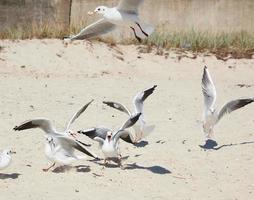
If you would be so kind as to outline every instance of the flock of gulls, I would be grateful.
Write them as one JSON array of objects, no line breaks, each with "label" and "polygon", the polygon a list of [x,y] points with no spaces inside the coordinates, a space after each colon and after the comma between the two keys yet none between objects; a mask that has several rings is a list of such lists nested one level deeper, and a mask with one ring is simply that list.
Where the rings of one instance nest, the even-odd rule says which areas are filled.
[{"label": "flock of gulls", "polygon": [[[124,113],[128,116],[127,120],[115,130],[103,127],[94,127],[87,129],[74,132],[70,128],[75,121],[91,104],[93,100],[84,105],[79,111],[74,114],[67,124],[64,131],[57,131],[49,119],[39,118],[28,120],[14,127],[14,131],[21,131],[35,128],[39,128],[45,132],[46,141],[45,142],[45,155],[52,164],[48,167],[42,170],[46,172],[56,165],[61,166],[69,166],[75,161],[84,159],[88,156],[100,161],[100,158],[89,149],[90,145],[77,139],[77,135],[81,134],[86,136],[93,140],[98,142],[104,157],[104,164],[106,167],[109,162],[113,162],[123,169],[122,158],[119,146],[121,140],[132,145],[136,145],[149,135],[154,130],[155,126],[147,124],[144,118],[144,113],[143,111],[144,101],[156,90],[157,84],[147,89],[138,93],[133,100],[134,109],[131,112],[125,105],[111,101],[104,101],[103,104],[118,110]],[[138,8],[144,0],[120,0],[118,6],[111,8],[100,6],[93,11],[87,14],[100,14],[103,18],[81,30],[77,35],[67,37],[63,40],[81,40],[101,35],[110,32],[118,26],[122,26],[129,27],[133,32],[137,40],[141,41],[142,38],[147,37],[153,32],[153,27],[145,24],[141,22],[138,16]],[[203,129],[205,136],[205,144],[200,147],[208,149],[217,146],[217,142],[215,141],[213,129],[223,116],[254,102],[254,98],[241,98],[227,102],[219,111],[215,106],[217,94],[213,81],[207,67],[204,68],[201,86],[204,98]],[[0,170],[4,169],[10,165],[11,161],[11,154],[17,153],[9,150],[3,150],[0,154]],[[81,152],[83,156],[77,155],[76,152]]]}]

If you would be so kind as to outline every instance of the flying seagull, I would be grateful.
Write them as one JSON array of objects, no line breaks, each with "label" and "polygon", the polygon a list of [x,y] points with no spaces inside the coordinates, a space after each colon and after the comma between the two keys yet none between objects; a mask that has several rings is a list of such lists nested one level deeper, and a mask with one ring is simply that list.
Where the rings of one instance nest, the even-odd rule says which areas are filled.
[{"label": "flying seagull", "polygon": [[138,113],[141,113],[141,115],[138,121],[133,127],[135,131],[135,143],[139,142],[141,140],[151,133],[154,130],[155,126],[153,125],[146,125],[146,123],[144,119],[143,108],[144,102],[147,98],[149,96],[152,94],[157,86],[158,85],[154,85],[154,86],[147,89],[138,93],[134,98],[133,100],[134,108],[134,112],[132,112],[125,106],[119,103],[110,101],[103,101],[103,103],[109,106],[127,114],[130,116],[132,116]]},{"label": "flying seagull", "polygon": [[213,144],[216,146],[217,144],[214,139],[214,134],[213,129],[216,124],[221,120],[223,116],[230,113],[251,103],[254,102],[254,98],[241,98],[227,102],[219,111],[215,107],[216,99],[217,95],[215,86],[210,75],[208,70],[206,66],[204,68],[202,80],[202,90],[204,98],[204,103],[203,124],[203,131],[204,131],[207,143]]},{"label": "flying seagull", "polygon": [[144,0],[120,0],[119,4],[115,7],[111,8],[104,6],[99,6],[92,12],[88,12],[89,15],[97,14],[103,17],[91,25],[90,25],[81,30],[78,34],[73,36],[65,37],[66,40],[81,40],[102,35],[110,32],[116,28],[117,26],[121,26],[130,28],[133,32],[137,40],[141,42],[142,38],[148,37],[152,33],[154,29],[151,25],[146,25],[140,21],[139,16],[138,7],[142,4]]},{"label": "flying seagull", "polygon": [[[28,120],[22,123],[18,126],[15,126],[14,129],[15,131],[19,131],[34,128],[38,128],[42,129],[46,134],[46,138],[51,137],[54,142],[56,148],[59,149],[64,152],[68,152],[66,155],[70,155],[69,154],[70,151],[72,153],[74,148],[75,149],[90,156],[94,158],[98,158],[95,154],[89,151],[85,146],[89,146],[79,141],[74,138],[74,134],[70,129],[71,124],[80,116],[93,101],[94,100],[92,100],[82,107],[79,111],[74,114],[67,124],[65,130],[62,132],[57,131],[50,120],[44,118],[40,118],[31,120]],[[64,141],[64,145],[62,144]],[[44,171],[48,171],[46,170],[44,169]],[[68,141],[70,142],[65,142]]]},{"label": "flying seagull", "polygon": [[104,164],[106,165],[108,161],[112,160],[118,162],[119,166],[121,166],[122,168],[121,159],[121,155],[119,151],[119,145],[118,147],[119,142],[119,138],[120,139],[122,135],[124,135],[128,134],[128,131],[124,130],[134,125],[138,120],[141,115],[141,112],[130,117],[118,130],[114,131],[108,130],[106,133],[105,137],[99,134],[93,138],[95,141],[99,142],[101,149],[104,155]]},{"label": "flying seagull", "polygon": [[0,154],[0,170],[2,170],[8,167],[11,163],[12,159],[11,154],[15,154],[16,152],[9,150],[3,150]]}]

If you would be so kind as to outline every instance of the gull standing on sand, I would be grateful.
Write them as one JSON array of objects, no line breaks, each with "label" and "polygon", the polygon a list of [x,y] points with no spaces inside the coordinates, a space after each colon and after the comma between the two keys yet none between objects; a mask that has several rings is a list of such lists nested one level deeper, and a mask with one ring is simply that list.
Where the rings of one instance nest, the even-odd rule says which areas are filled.
[{"label": "gull standing on sand", "polygon": [[147,37],[152,33],[154,29],[151,25],[147,25],[141,22],[139,18],[138,7],[142,4],[144,0],[120,0],[119,4],[115,7],[111,8],[104,6],[99,6],[92,12],[88,12],[89,15],[97,14],[103,17],[94,23],[86,27],[80,31],[77,35],[66,37],[64,38],[71,41],[76,40],[81,40],[102,35],[110,32],[116,28],[117,26],[121,26],[130,28],[133,32],[137,40],[141,42],[141,39]]},{"label": "gull standing on sand", "polygon": [[98,135],[92,139],[96,140],[95,141],[99,142],[101,149],[104,155],[104,163],[105,165],[111,160],[118,163],[121,168],[122,166],[122,165],[121,161],[122,157],[120,153],[119,146],[119,140],[122,134],[123,135],[124,135],[128,133],[128,131],[124,130],[134,125],[138,120],[141,115],[141,113],[139,113],[132,116],[116,131],[113,131],[113,133],[110,129],[106,134],[105,138],[101,136],[103,135]]},{"label": "gull standing on sand", "polygon": [[158,85],[154,85],[154,86],[138,93],[134,98],[133,101],[135,111],[133,112],[132,112],[125,106],[119,103],[114,102],[110,101],[103,101],[103,103],[109,106],[125,113],[129,115],[130,116],[132,116],[138,113],[141,113],[141,115],[138,121],[133,127],[135,131],[135,138],[133,142],[136,143],[138,142],[147,136],[154,130],[155,126],[153,125],[146,125],[145,118],[144,120],[143,108],[144,102],[147,98],[149,96],[152,94],[157,86]]},{"label": "gull standing on sand", "polygon": [[0,154],[0,170],[2,170],[8,167],[11,163],[12,159],[11,154],[13,154],[17,153],[10,150],[3,150]]},{"label": "gull standing on sand", "polygon": [[47,171],[55,165],[55,162],[64,165],[70,164],[72,161],[82,159],[74,154],[75,149],[87,155],[97,159],[98,157],[83,146],[89,146],[79,141],[74,138],[74,133],[70,130],[70,126],[86,109],[93,101],[93,100],[84,106],[77,112],[73,116],[67,124],[66,129],[62,132],[57,131],[50,120],[42,118],[30,120],[23,122],[21,125],[13,127],[15,131],[19,131],[34,128],[39,128],[43,130],[46,134],[47,142],[46,140],[45,153],[49,160],[54,162],[49,168],[42,170]]},{"label": "gull standing on sand", "polygon": [[215,85],[214,84],[208,70],[206,66],[204,68],[202,82],[202,90],[204,98],[203,129],[206,139],[206,144],[210,143],[213,147],[218,145],[214,139],[214,134],[213,129],[214,127],[220,120],[225,114],[228,114],[253,102],[254,102],[254,98],[241,98],[227,102],[219,111],[215,109],[216,97],[217,97]]}]

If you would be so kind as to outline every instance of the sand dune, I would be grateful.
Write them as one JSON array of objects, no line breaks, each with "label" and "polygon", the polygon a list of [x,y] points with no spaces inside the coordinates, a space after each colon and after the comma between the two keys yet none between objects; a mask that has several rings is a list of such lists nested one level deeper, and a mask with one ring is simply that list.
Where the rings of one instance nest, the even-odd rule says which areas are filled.
[{"label": "sand dune", "polygon": [[[218,91],[218,101],[219,105],[234,98],[254,96],[254,60],[229,60],[225,62],[218,60],[213,56],[200,55],[195,59],[182,57],[176,51],[164,52],[163,56],[153,53],[140,53],[139,46],[110,46],[104,43],[92,42],[76,42],[66,47],[60,40],[27,40],[23,41],[0,41],[0,46],[4,47],[0,52],[0,107],[1,117],[0,148],[13,148],[17,152],[10,167],[0,173],[0,189],[1,199],[76,199],[167,199],[182,200],[213,199],[220,200],[253,199],[254,183],[253,157],[254,151],[254,104],[245,107],[222,120],[215,129],[216,138],[221,149],[211,151],[202,151],[198,145],[203,143],[200,121],[202,116],[203,99],[200,85],[203,66],[207,65],[212,75]],[[137,148],[121,142],[121,151],[123,156],[128,158],[123,162],[126,166],[125,170],[113,167],[102,169],[101,162],[95,163],[90,160],[74,163],[74,167],[64,173],[44,172],[40,170],[48,164],[44,154],[44,133],[40,130],[31,130],[15,133],[12,128],[24,120],[36,117],[46,117],[55,121],[56,128],[63,129],[66,122],[76,110],[94,97],[95,101],[71,128],[75,130],[101,125],[111,128],[117,127],[126,119],[126,115],[116,111],[102,104],[102,100],[112,100],[121,102],[130,107],[132,98],[137,92],[154,84],[158,85],[155,92],[145,102],[145,116],[147,121],[156,125],[156,129],[147,139],[149,145],[143,148]],[[87,138],[80,135],[80,139],[93,144],[92,150],[101,156],[96,144]]]}]

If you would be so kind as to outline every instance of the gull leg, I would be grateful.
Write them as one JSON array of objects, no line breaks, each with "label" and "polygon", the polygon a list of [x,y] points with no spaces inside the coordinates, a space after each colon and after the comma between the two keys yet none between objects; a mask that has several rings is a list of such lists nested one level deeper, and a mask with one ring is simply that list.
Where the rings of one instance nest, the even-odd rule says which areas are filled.
[{"label": "gull leg", "polygon": [[133,31],[136,39],[140,42],[142,41],[140,37],[138,37],[134,28],[132,27],[130,27]]},{"label": "gull leg", "polygon": [[102,169],[106,169],[104,168],[106,167],[108,163],[108,159],[106,157],[104,160],[104,167],[103,165]]},{"label": "gull leg", "polygon": [[148,37],[149,36],[142,28],[139,23],[135,22],[145,36]]},{"label": "gull leg", "polygon": [[118,156],[118,164],[119,166],[123,171],[124,167],[122,164],[122,157],[120,153]]},{"label": "gull leg", "polygon": [[45,173],[46,172],[50,169],[55,166],[55,163],[53,163],[50,167],[42,169]]}]

